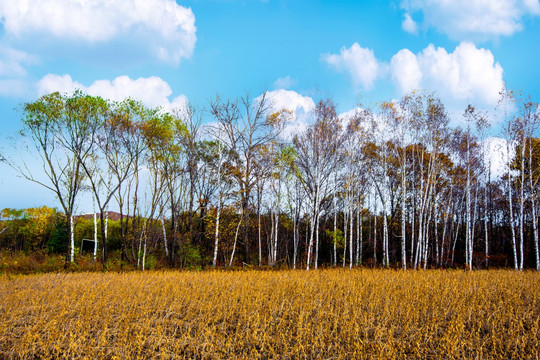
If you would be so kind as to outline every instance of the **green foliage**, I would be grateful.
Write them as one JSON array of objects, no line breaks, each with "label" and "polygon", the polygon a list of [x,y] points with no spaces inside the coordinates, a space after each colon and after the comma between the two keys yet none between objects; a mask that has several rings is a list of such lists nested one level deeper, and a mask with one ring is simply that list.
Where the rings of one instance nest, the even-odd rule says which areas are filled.
[{"label": "green foliage", "polygon": [[55,221],[60,214],[55,209],[44,206],[39,208],[15,209],[9,209],[7,208],[2,210],[2,216],[5,220],[2,225],[4,229],[0,235],[0,243],[5,247],[15,250],[34,251],[46,248],[51,237],[55,230]]},{"label": "green foliage", "polygon": [[182,266],[191,269],[196,268],[196,269],[200,268],[201,264],[202,258],[200,251],[198,247],[191,244],[184,244],[180,249],[179,255],[180,255]]},{"label": "green foliage", "polygon": [[336,232],[329,230],[325,230],[325,233],[327,237],[333,240],[333,243],[337,243],[335,244],[339,247],[343,247],[344,245],[344,238],[343,231],[338,228],[337,228]]},{"label": "green foliage", "polygon": [[156,256],[151,254],[149,255],[147,255],[145,259],[145,269],[151,270],[156,269],[157,263],[158,265],[158,260]]},{"label": "green foliage", "polygon": [[54,229],[48,242],[48,246],[49,252],[54,253],[61,253],[65,252],[68,240],[68,227],[69,225],[66,220],[64,216],[57,216],[53,225]]}]

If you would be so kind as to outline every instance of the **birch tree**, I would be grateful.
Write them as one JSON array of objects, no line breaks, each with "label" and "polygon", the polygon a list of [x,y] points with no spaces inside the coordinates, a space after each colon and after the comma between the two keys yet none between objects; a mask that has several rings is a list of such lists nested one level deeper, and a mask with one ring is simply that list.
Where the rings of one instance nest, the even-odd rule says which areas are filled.
[{"label": "birch tree", "polygon": [[86,159],[92,155],[88,140],[91,134],[92,124],[79,112],[75,111],[74,103],[83,102],[84,96],[81,92],[76,92],[69,96],[56,92],[43,96],[34,102],[23,104],[22,109],[23,116],[21,134],[23,138],[30,140],[42,163],[42,169],[45,179],[31,169],[26,160],[10,159],[5,159],[9,166],[24,178],[38,184],[51,191],[55,194],[64,212],[68,226],[68,240],[66,250],[66,257],[70,262],[74,262],[74,247],[73,216],[78,197],[84,185],[85,175],[80,163],[80,159]]},{"label": "birch tree", "polygon": [[245,261],[249,257],[248,216],[252,193],[257,183],[257,163],[260,158],[260,151],[278,137],[279,124],[273,123],[272,120],[279,120],[279,117],[273,118],[269,116],[272,103],[266,98],[268,94],[264,93],[254,101],[249,94],[234,101],[225,101],[218,97],[210,103],[210,112],[218,123],[212,130],[213,135],[226,146],[228,151],[235,156],[230,160],[233,171],[232,176],[236,180],[238,197],[242,216],[244,253]]},{"label": "birch tree", "polygon": [[298,175],[309,201],[309,208],[310,229],[306,269],[310,269],[313,254],[315,255],[313,261],[316,270],[318,266],[319,234],[319,225],[322,203],[331,192],[332,175],[337,167],[342,163],[343,155],[340,150],[343,140],[342,130],[337,117],[335,106],[331,100],[321,101],[317,105],[314,113],[315,123],[307,129],[304,133],[293,138],[293,143],[298,154],[297,159]]}]

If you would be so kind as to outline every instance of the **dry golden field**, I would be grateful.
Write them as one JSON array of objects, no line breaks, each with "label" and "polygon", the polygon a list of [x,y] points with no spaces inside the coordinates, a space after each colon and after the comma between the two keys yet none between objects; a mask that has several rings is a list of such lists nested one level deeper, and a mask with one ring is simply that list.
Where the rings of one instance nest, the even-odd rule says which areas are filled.
[{"label": "dry golden field", "polygon": [[466,272],[460,271],[320,270],[316,271],[156,272],[55,274],[0,278],[0,358],[52,359],[65,358],[108,359],[183,358],[206,359],[359,359],[365,358],[478,359],[540,359],[540,274],[533,272],[493,271]]}]

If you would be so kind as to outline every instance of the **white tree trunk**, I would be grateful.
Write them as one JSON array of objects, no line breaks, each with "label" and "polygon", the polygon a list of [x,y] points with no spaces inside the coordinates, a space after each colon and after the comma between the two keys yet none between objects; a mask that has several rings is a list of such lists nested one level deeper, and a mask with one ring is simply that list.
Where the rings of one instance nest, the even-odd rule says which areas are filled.
[{"label": "white tree trunk", "polygon": [[344,244],[342,262],[342,267],[345,267],[346,263],[347,239],[348,241],[348,211],[344,211],[343,233],[344,239]]},{"label": "white tree trunk", "polygon": [[93,209],[94,229],[94,243],[93,260],[95,263],[97,256],[97,252],[98,244],[97,237],[98,233],[98,229],[97,214],[95,208],[95,199],[93,196]]},{"label": "white tree trunk", "polygon": [[522,154],[520,170],[521,174],[520,202],[520,216],[519,220],[520,224],[520,249],[519,270],[521,271],[523,270],[524,262],[524,215],[525,207],[524,209],[525,201],[524,186],[525,180],[524,175],[525,177],[525,155],[526,139],[527,138],[523,137],[522,142]]},{"label": "white tree trunk", "polygon": [[[215,268],[217,265],[218,248],[219,240],[219,227],[220,219],[221,205],[219,200],[218,204],[216,217],[215,234],[214,248],[213,261],[213,267]],[[221,195],[220,193],[220,197],[221,199]]]},{"label": "white tree trunk", "polygon": [[[218,248],[219,240],[219,228],[221,208],[222,194],[221,174],[222,152],[221,141],[218,144],[219,157],[217,183],[218,181],[218,202],[216,212],[215,238],[214,244],[213,263],[214,269],[217,265]],[[259,227],[259,249],[260,247],[260,225]],[[259,223],[260,221],[260,215],[259,217]],[[260,259],[259,262],[260,264]]]},{"label": "white tree trunk", "polygon": [[163,215],[162,213],[161,220],[162,228],[164,245],[165,253],[167,258],[169,257],[169,253],[168,248],[166,231],[165,224],[165,220]]},{"label": "white tree trunk", "polygon": [[310,220],[310,226],[311,230],[310,233],[310,237],[308,247],[306,270],[309,271],[310,269],[310,264],[313,251],[314,236],[315,228],[315,210],[313,210],[313,213]]},{"label": "white tree trunk", "polygon": [[467,138],[467,169],[466,194],[466,265],[468,270],[472,270],[472,260],[470,256],[471,252],[472,242],[471,213],[471,186],[470,163],[470,157],[469,146],[470,148],[469,139],[469,133],[467,133],[468,137]]},{"label": "white tree trunk", "polygon": [[147,246],[147,223],[145,219],[143,232],[144,242],[144,246],[142,258],[142,271],[146,270],[145,269],[146,252]]},{"label": "white tree trunk", "polygon": [[70,243],[70,262],[74,262],[74,250],[75,246],[74,233],[74,224],[73,215],[71,215],[70,218],[70,232],[71,236]]},{"label": "white tree trunk", "polygon": [[[487,180],[485,185],[484,192],[484,222],[485,244],[485,266],[487,270],[489,267],[489,242],[488,221],[488,190],[489,180]],[[490,171],[490,169],[488,169],[488,174]]]},{"label": "white tree trunk", "polygon": [[509,202],[510,220],[509,218],[512,235],[512,243],[514,259],[514,264],[515,270],[518,270],[518,265],[516,245],[516,240],[514,219],[512,195],[512,185],[510,173],[511,172],[509,154],[509,146],[507,141],[507,163],[508,169],[507,167],[508,173],[507,179],[508,191],[508,198]]},{"label": "white tree trunk", "polygon": [[362,264],[363,241],[363,226],[362,221],[363,223],[362,209],[360,206],[357,213],[357,244],[356,262],[357,266],[363,265]]},{"label": "white tree trunk", "polygon": [[105,222],[104,227],[105,229],[104,234],[105,238],[103,242],[105,244],[107,244],[108,236],[108,223],[109,213],[106,209],[105,212]]},{"label": "white tree trunk", "polygon": [[237,226],[237,227],[234,240],[233,249],[231,255],[230,261],[229,263],[229,267],[231,267],[233,262],[235,252],[237,243],[238,235],[240,226],[242,222],[242,216],[241,218]]},{"label": "white tree trunk", "polygon": [[533,169],[532,164],[534,160],[533,159],[532,147],[534,147],[531,140],[529,147],[529,186],[531,193],[531,206],[532,210],[533,230],[533,236],[534,236],[533,240],[535,249],[536,265],[536,270],[540,272],[539,240],[538,221],[536,210],[536,193],[534,188],[533,177]]},{"label": "white tree trunk", "polygon": [[337,266],[337,217],[337,213],[336,186],[336,182],[335,178],[336,176],[334,173],[334,182],[333,203],[334,219],[333,240],[333,266]]},{"label": "white tree trunk", "polygon": [[374,209],[374,227],[373,234],[374,232],[373,239],[374,243],[373,250],[374,264],[376,267],[377,263],[377,206],[376,199],[373,200],[375,200]]},{"label": "white tree trunk", "polygon": [[275,267],[277,260],[277,252],[278,244],[279,224],[279,212],[276,212],[275,215],[276,219],[275,222],[274,241],[274,245],[273,252],[274,250],[273,259],[273,264]]},{"label": "white tree trunk", "polygon": [[349,231],[350,229],[349,240],[349,244],[350,242],[349,249],[349,259],[350,265],[349,263],[349,268],[352,269],[353,263],[353,237],[354,213],[351,205],[349,219],[350,217],[350,224]]},{"label": "white tree trunk", "polygon": [[293,269],[296,269],[296,263],[298,244],[298,232],[297,227],[298,227],[296,214],[294,214],[293,217]]},{"label": "white tree trunk", "polygon": [[318,211],[316,221],[316,242],[315,247],[316,245],[315,252],[315,261],[314,265],[315,269],[318,269],[318,264],[319,246],[319,226],[320,216]]}]

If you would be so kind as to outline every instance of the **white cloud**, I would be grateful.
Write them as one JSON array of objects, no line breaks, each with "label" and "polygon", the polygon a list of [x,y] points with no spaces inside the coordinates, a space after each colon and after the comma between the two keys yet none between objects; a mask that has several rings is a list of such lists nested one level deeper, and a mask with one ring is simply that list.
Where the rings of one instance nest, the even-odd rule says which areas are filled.
[{"label": "white cloud", "polygon": [[357,43],[355,43],[349,48],[342,47],[340,54],[326,54],[322,56],[323,60],[338,71],[341,72],[346,71],[351,75],[353,82],[356,86],[360,85],[364,90],[368,90],[372,88],[375,81],[379,74],[381,66],[375,57],[373,51],[367,48],[363,48]]},{"label": "white cloud", "polygon": [[62,75],[52,74],[48,74],[37,83],[38,94],[39,96],[56,91],[71,94],[74,90],[79,89],[93,96],[99,96],[116,101],[120,101],[126,98],[131,98],[139,100],[149,107],[161,107],[166,111],[170,111],[174,109],[183,107],[187,102],[187,98],[183,95],[176,97],[171,101],[169,99],[172,93],[172,91],[168,83],[156,76],[145,78],[132,79],[127,76],[120,76],[111,81],[109,80],[97,80],[87,87],[78,82],[73,80],[69,74]]},{"label": "white cloud", "polygon": [[149,49],[160,59],[177,63],[182,58],[191,57],[196,40],[195,17],[191,9],[179,5],[173,0],[95,0],[91,1],[69,0],[60,1],[54,0],[0,0],[0,19],[6,33],[17,39],[34,35],[94,43],[99,43],[117,40],[123,41],[130,36],[139,39],[138,45]]},{"label": "white cloud", "polygon": [[[268,100],[272,103],[272,107],[275,112],[282,109],[287,109],[292,111],[295,117],[301,116],[310,112],[315,108],[315,104],[312,98],[300,94],[294,91],[288,90],[281,89],[267,92],[267,96]],[[259,99],[260,97],[256,98]]]},{"label": "white cloud", "polygon": [[423,24],[427,27],[434,27],[454,39],[461,40],[469,40],[477,38],[488,38],[500,36],[509,36],[523,29],[522,19],[526,16],[535,16],[540,15],[540,2],[536,0],[455,0],[403,0],[401,6],[409,13],[418,11],[423,13]]},{"label": "white cloud", "polygon": [[131,79],[126,75],[117,77],[113,80],[98,80],[89,86],[87,91],[90,95],[99,96],[113,100],[119,101],[129,97],[139,99],[148,105],[154,107],[167,105],[169,103],[168,98],[173,92],[167,82],[158,77],[153,76],[148,78]]},{"label": "white cloud", "polygon": [[273,85],[274,89],[288,89],[294,86],[298,83],[297,79],[291,78],[288,74],[287,76],[278,78],[274,83]]},{"label": "white cloud", "polygon": [[0,44],[0,77],[22,77],[27,75],[27,72],[23,65],[29,65],[37,62],[36,58],[28,53],[11,48],[2,46]]},{"label": "white cloud", "polygon": [[390,69],[392,76],[402,94],[404,94],[421,87],[422,73],[416,57],[409,49],[402,49],[391,58]]},{"label": "white cloud", "polygon": [[411,17],[409,13],[405,13],[404,15],[404,19],[402,23],[402,28],[407,32],[413,34],[417,34],[418,32],[418,28],[417,24]]},{"label": "white cloud", "polygon": [[25,66],[33,64],[37,62],[37,59],[28,53],[0,45],[0,95],[16,97],[24,96],[29,87],[29,83],[27,80],[28,75]]},{"label": "white cloud", "polygon": [[[312,98],[307,96],[304,96],[294,91],[288,90],[281,89],[272,91],[266,93],[267,98],[272,106],[271,111],[278,111],[286,109],[291,111],[291,116],[285,125],[281,135],[285,139],[290,140],[295,135],[303,132],[307,127],[312,112],[315,108],[315,104]],[[255,99],[255,101],[260,101],[260,96]]]},{"label": "white cloud", "polygon": [[38,96],[40,96],[51,93],[57,91],[61,93],[72,93],[74,90],[81,89],[81,90],[85,88],[82,84],[74,81],[69,74],[60,75],[52,74],[48,74],[38,81],[37,86]]},{"label": "white cloud", "polygon": [[441,95],[450,97],[457,100],[477,100],[490,105],[495,105],[499,98],[499,93],[503,86],[503,70],[499,63],[495,62],[493,54],[489,50],[478,48],[471,43],[463,42],[452,53],[448,53],[443,47],[436,48],[431,44],[420,53],[416,55],[406,49],[401,50],[392,58],[390,67],[393,78],[401,92],[405,93],[413,89],[425,88],[438,91]]}]

